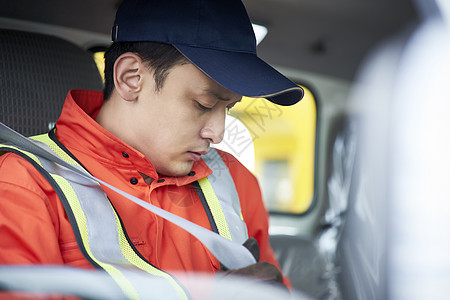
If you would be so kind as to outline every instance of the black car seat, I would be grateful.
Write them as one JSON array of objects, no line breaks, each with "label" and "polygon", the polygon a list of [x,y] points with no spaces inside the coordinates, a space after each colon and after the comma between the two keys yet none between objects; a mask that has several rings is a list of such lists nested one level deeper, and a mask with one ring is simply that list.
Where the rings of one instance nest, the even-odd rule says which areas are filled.
[{"label": "black car seat", "polygon": [[0,121],[19,132],[27,136],[42,133],[51,129],[59,116],[65,98],[69,89],[83,89],[102,90],[103,86],[102,80],[94,61],[90,54],[76,45],[57,37],[35,33],[4,29],[0,29]]}]

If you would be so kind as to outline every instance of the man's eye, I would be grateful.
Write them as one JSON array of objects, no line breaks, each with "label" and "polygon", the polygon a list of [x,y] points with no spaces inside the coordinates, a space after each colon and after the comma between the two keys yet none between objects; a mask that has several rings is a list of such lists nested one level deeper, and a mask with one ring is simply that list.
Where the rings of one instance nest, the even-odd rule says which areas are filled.
[{"label": "man's eye", "polygon": [[213,108],[207,107],[203,105],[198,102],[197,101],[198,108],[203,111],[208,111],[212,109]]}]

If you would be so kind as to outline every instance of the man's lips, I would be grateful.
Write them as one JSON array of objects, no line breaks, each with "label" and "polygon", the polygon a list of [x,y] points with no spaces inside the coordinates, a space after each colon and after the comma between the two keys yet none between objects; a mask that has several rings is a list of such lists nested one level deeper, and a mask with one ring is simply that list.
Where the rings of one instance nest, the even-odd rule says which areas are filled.
[{"label": "man's lips", "polygon": [[202,155],[204,155],[208,153],[208,151],[187,151],[188,155],[192,160],[196,161],[200,160]]}]

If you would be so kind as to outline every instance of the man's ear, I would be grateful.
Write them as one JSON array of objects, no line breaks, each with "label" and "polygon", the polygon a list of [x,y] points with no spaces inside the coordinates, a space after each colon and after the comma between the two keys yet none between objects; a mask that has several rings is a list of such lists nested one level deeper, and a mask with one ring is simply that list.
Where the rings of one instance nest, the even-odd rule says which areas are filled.
[{"label": "man's ear", "polygon": [[114,65],[114,85],[116,90],[121,97],[123,99],[127,101],[135,101],[137,98],[142,86],[142,69],[144,66],[141,58],[137,55],[135,53],[127,52],[118,57]]}]

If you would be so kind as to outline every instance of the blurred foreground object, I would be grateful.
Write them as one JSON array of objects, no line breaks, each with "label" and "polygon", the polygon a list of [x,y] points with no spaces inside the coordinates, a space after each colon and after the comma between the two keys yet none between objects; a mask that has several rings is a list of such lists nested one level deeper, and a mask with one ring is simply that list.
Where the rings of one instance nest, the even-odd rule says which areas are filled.
[{"label": "blurred foreground object", "polygon": [[448,89],[450,78],[450,29],[448,15],[450,3],[439,0],[433,8],[441,7],[441,13],[432,9],[424,1],[419,4],[430,8],[423,23],[412,32],[406,32],[382,46],[368,60],[359,77],[359,83],[353,94],[353,105],[360,108],[362,121],[359,134],[360,148],[358,158],[360,174],[349,198],[349,206],[341,240],[338,247],[337,258],[341,272],[339,276],[344,299],[448,299],[448,284],[450,280],[450,237],[446,229],[450,227],[450,192],[447,185],[450,179],[450,119],[447,114],[450,109],[450,96]]},{"label": "blurred foreground object", "polygon": [[[124,299],[119,289],[105,272],[77,269],[69,267],[14,266],[16,267],[1,266],[0,271],[0,297],[2,291],[19,291],[21,296],[28,295],[32,299],[33,295],[41,297],[48,295],[73,295],[85,299]],[[189,278],[183,273],[175,274],[175,276],[183,277],[201,299],[231,299],[236,300],[243,299],[260,299],[265,300],[282,299],[303,300],[308,298],[296,292],[287,297],[286,291],[272,285],[242,277],[228,276],[219,279],[207,275],[195,273],[189,273]],[[178,299],[168,297],[167,291],[160,284],[161,278],[150,276],[145,282],[148,287],[147,294],[143,295],[143,299],[159,299],[163,300]]]}]

